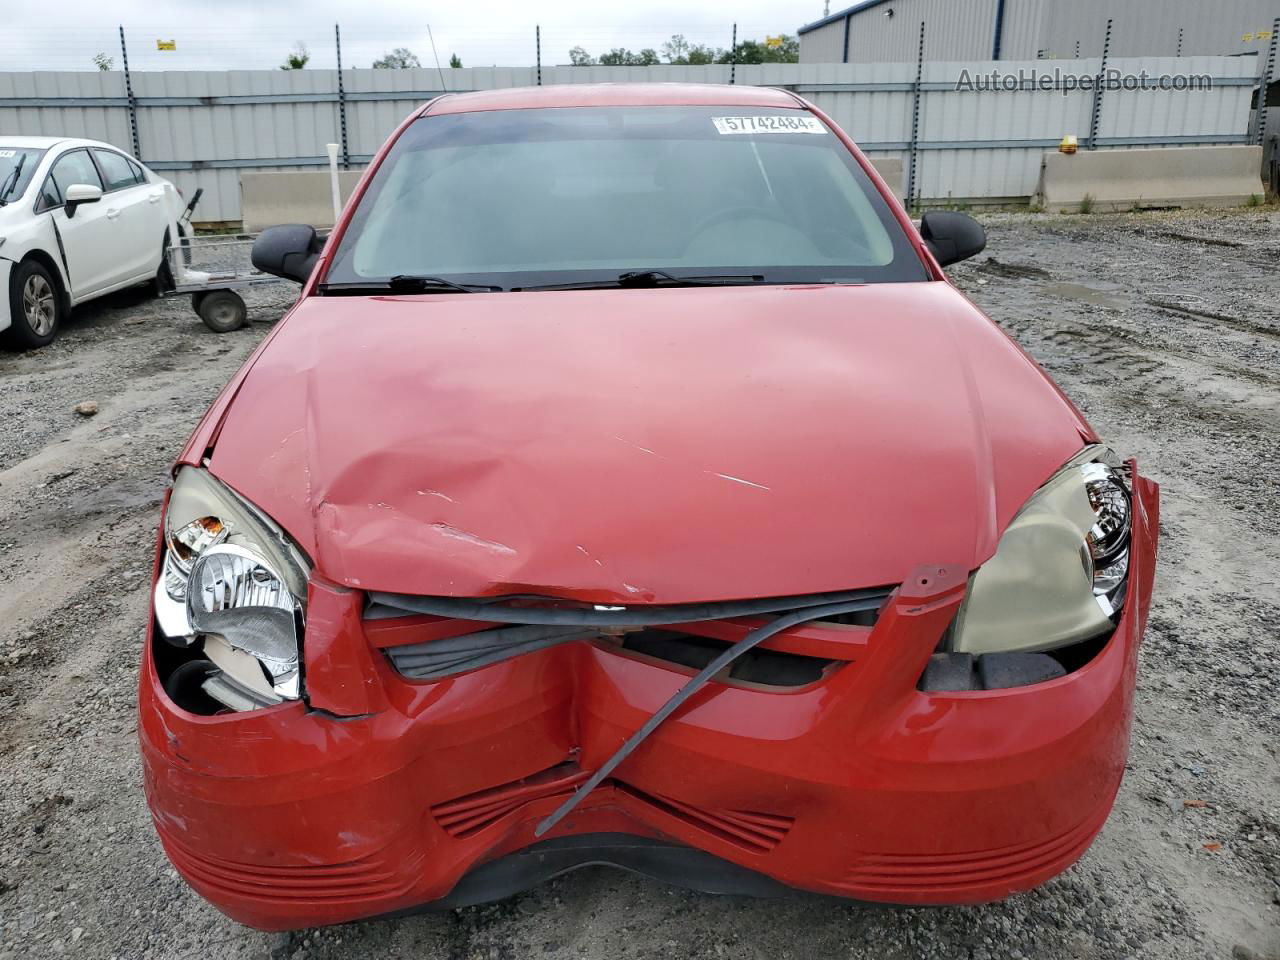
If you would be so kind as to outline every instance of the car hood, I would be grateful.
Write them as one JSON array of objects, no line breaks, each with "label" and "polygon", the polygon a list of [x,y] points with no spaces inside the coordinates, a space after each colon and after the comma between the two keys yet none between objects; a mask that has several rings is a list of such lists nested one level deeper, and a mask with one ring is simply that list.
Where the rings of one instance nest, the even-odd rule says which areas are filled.
[{"label": "car hood", "polygon": [[1092,435],[1078,413],[1031,361],[949,284],[932,283],[847,286],[681,288],[460,295],[307,298],[286,319],[243,376],[216,432],[210,470],[282,524],[328,580],[367,590],[457,596],[533,593],[598,602],[684,602],[803,593],[897,583],[924,562],[977,566],[994,552],[999,533],[1030,494]]}]

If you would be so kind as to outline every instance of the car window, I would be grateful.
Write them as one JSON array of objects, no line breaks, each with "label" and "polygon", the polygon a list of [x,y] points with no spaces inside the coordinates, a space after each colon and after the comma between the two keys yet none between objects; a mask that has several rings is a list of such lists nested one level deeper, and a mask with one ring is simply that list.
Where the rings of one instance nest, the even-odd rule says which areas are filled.
[{"label": "car window", "polygon": [[622,272],[656,270],[693,274],[763,275],[765,282],[871,282],[927,280],[929,276],[891,208],[843,142],[807,110],[685,105],[525,109],[420,117],[401,135],[376,173],[336,251],[326,282],[353,283],[411,273],[507,287],[614,279]]},{"label": "car window", "polygon": [[86,149],[78,149],[65,154],[55,162],[50,172],[50,177],[54,182],[59,195],[64,197],[70,185],[83,184],[102,188],[102,180]]},{"label": "car window", "polygon": [[62,199],[56,184],[53,179],[52,175],[47,175],[44,181],[37,201],[36,212],[41,212],[58,207],[62,205]]},{"label": "car window", "polygon": [[32,179],[45,151],[41,149],[7,147],[0,140],[0,203],[12,202],[23,196]]},{"label": "car window", "polygon": [[93,151],[106,181],[105,191],[109,192],[134,186],[139,182],[132,164],[122,155],[111,151],[97,149]]},{"label": "car window", "polygon": [[140,184],[148,182],[146,176],[140,165],[130,159],[126,158],[134,175],[136,182]]}]

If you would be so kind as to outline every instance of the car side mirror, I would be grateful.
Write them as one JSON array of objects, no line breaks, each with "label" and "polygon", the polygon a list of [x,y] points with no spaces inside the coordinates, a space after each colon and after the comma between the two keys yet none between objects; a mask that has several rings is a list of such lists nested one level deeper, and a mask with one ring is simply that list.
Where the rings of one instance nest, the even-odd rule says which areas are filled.
[{"label": "car side mirror", "polygon": [[87,184],[73,184],[67,188],[64,197],[64,207],[65,215],[69,218],[73,218],[77,209],[81,204],[95,203],[101,200],[103,193],[100,187]]},{"label": "car side mirror", "polygon": [[322,243],[313,226],[298,224],[288,224],[269,227],[262,231],[254,242],[251,253],[251,260],[254,267],[263,272],[304,284],[310,277],[322,248]]},{"label": "car side mirror", "polygon": [[951,211],[931,211],[923,215],[920,231],[926,245],[941,266],[946,266],[973,257],[985,248],[986,240],[985,230],[977,221],[965,214]]}]

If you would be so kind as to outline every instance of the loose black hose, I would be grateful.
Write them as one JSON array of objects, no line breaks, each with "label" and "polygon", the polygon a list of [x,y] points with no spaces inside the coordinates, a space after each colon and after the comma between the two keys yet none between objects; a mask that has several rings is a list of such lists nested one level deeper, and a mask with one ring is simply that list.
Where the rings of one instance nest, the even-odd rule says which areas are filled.
[{"label": "loose black hose", "polygon": [[651,734],[695,693],[736,659],[770,637],[799,624],[825,617],[879,608],[883,594],[878,593],[874,598],[864,598],[812,606],[785,614],[748,634],[740,641],[725,650],[679,690],[657,711],[586,781],[550,815],[536,826],[535,836],[542,836],[570,812]]}]

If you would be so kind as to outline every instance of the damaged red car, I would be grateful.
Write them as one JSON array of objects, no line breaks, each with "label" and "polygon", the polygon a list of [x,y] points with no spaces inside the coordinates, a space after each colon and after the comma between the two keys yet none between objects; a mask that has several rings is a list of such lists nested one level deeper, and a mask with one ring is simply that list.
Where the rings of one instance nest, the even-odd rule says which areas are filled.
[{"label": "damaged red car", "polygon": [[768,895],[802,891],[901,905],[993,901],[1045,882],[1082,856],[1107,818],[1125,766],[1137,657],[1154,575],[1158,488],[1105,446],[1045,373],[946,279],[941,268],[983,249],[983,228],[960,213],[928,212],[917,230],[869,162],[828,116],[789,92],[750,87],[575,85],[442,96],[404,121],[371,164],[329,238],[297,224],[265,230],[253,251],[258,267],[303,283],[300,298],[213,404],[178,459],[165,503],[139,693],[139,731],[149,805],[165,852],[190,885],[233,919],[275,931],[496,900],[584,864],[609,864],[708,892]]}]

